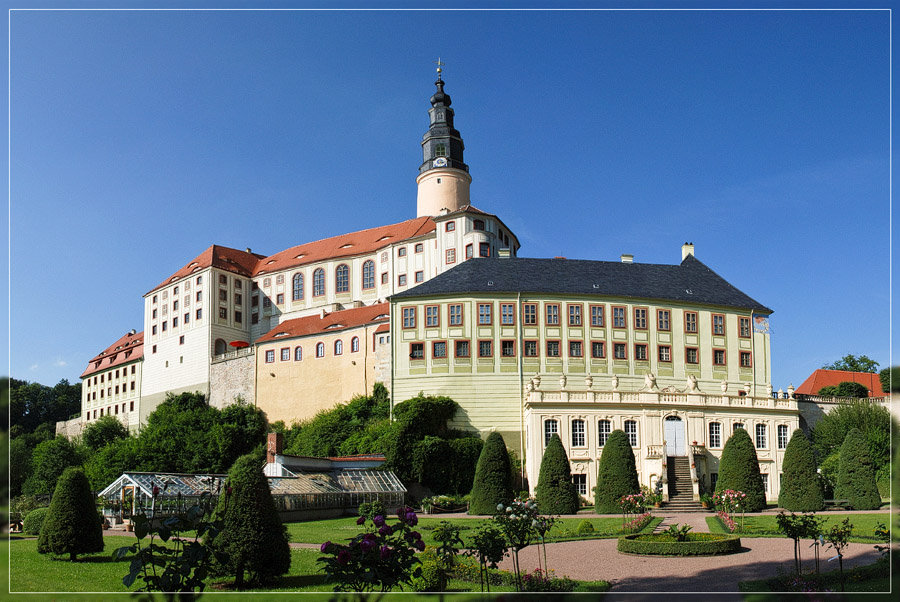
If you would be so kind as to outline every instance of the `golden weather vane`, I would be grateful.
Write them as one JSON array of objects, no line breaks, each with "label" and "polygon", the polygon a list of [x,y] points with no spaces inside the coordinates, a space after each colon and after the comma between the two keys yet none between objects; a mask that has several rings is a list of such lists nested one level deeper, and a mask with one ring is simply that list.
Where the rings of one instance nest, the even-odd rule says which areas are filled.
[{"label": "golden weather vane", "polygon": [[444,64],[439,57],[435,64],[438,66],[436,70],[438,75],[438,79],[441,80],[442,76],[443,67],[445,66],[445,62]]}]

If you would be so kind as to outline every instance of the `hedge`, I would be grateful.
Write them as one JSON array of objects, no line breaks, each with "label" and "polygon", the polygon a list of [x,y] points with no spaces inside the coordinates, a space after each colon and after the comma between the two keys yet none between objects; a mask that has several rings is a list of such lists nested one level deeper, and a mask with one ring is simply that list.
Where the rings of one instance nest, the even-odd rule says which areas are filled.
[{"label": "hedge", "polygon": [[728,439],[723,449],[719,465],[719,476],[716,486],[715,493],[720,493],[728,489],[745,492],[744,506],[741,510],[747,512],[757,512],[766,508],[765,494],[756,450],[749,434],[742,428],[737,428]]},{"label": "hedge", "polygon": [[617,551],[625,553],[643,555],[678,556],[707,556],[725,554],[736,552],[741,549],[741,541],[739,536],[704,533],[689,533],[687,541],[681,542],[661,540],[668,537],[657,534],[638,534],[621,536],[618,540]]},{"label": "hedge", "polygon": [[853,428],[847,434],[840,450],[840,466],[835,496],[841,499],[847,499],[854,510],[864,510],[879,509],[881,500],[878,490],[871,458],[864,435],[859,429]]},{"label": "hedge", "polygon": [[634,454],[626,434],[621,429],[615,429],[609,436],[604,446],[598,466],[598,476],[597,485],[594,489],[595,495],[595,511],[599,514],[615,514],[621,511],[618,503],[621,497],[625,495],[639,493],[640,487],[637,474]]},{"label": "hedge", "polygon": [[488,437],[481,451],[476,467],[469,507],[469,514],[493,514],[500,503],[507,504],[513,499],[511,466],[508,452],[502,436],[496,432],[492,432]]},{"label": "hedge", "polygon": [[796,429],[793,433],[784,453],[783,468],[780,491],[778,502],[780,506],[793,512],[814,512],[821,511],[824,507],[824,497],[820,481],[816,469],[815,453],[811,443],[801,429]]},{"label": "hedge", "polygon": [[580,506],[580,499],[572,479],[569,460],[559,436],[554,434],[547,445],[541,462],[538,481],[535,491],[535,499],[542,514],[576,514]]},{"label": "hedge", "polygon": [[38,535],[44,522],[49,509],[48,507],[41,507],[30,511],[26,516],[23,522],[23,533],[30,535]]}]

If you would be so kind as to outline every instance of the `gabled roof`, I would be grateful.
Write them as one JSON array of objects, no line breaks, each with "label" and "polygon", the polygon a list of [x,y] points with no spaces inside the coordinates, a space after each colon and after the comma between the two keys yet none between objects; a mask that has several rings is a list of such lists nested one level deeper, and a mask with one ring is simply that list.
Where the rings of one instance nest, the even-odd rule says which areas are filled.
[{"label": "gabled roof", "polygon": [[139,332],[130,331],[95,357],[91,359],[85,371],[81,374],[81,378],[85,378],[92,374],[142,359],[143,355],[143,331]]},{"label": "gabled roof", "polygon": [[358,231],[296,246],[262,259],[257,265],[254,276],[335,258],[348,257],[371,253],[396,243],[422,236],[435,230],[435,225],[430,217],[425,216],[395,224]]},{"label": "gabled roof", "polygon": [[842,382],[852,382],[859,383],[867,387],[869,391],[869,397],[882,397],[886,395],[882,390],[879,375],[875,373],[817,369],[796,389],[795,394],[816,395],[825,386],[835,386]]},{"label": "gabled roof", "polygon": [[231,272],[246,277],[252,276],[258,262],[266,256],[219,245],[211,245],[202,253],[161,283],[149,291],[145,296],[167,285],[175,282],[193,273],[209,267],[214,267],[221,270]]},{"label": "gabled roof", "polygon": [[734,287],[692,255],[688,255],[680,265],[609,262],[602,261],[555,259],[505,258],[483,258],[471,259],[409,290],[393,295],[391,300],[450,294],[483,293],[511,293],[566,294],[663,300],[691,304],[705,304],[749,310],[767,315],[773,311]]},{"label": "gabled roof", "polygon": [[266,333],[256,340],[257,344],[269,342],[280,339],[287,339],[312,335],[341,331],[379,322],[387,322],[389,318],[389,307],[387,303],[382,303],[363,307],[343,310],[327,314],[323,317],[319,314],[287,320]]}]

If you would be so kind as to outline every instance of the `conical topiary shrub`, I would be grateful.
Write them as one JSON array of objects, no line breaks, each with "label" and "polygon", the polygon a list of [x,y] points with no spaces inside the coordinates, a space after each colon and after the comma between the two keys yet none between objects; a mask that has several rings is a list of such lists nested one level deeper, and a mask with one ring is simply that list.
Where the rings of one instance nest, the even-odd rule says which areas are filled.
[{"label": "conical topiary shrub", "polygon": [[266,584],[289,570],[291,562],[286,530],[280,519],[270,492],[269,485],[260,465],[258,455],[248,454],[238,458],[230,470],[224,493],[220,495],[216,511],[223,518],[224,524],[221,531],[211,543],[213,550],[226,559],[220,567],[225,573],[235,577],[235,586],[242,590],[246,580],[251,585]]},{"label": "conical topiary shrub", "polygon": [[618,429],[611,432],[605,444],[599,463],[597,485],[594,489],[595,495],[595,511],[600,514],[621,513],[618,503],[622,496],[640,492],[635,459],[632,448],[624,431]]},{"label": "conical topiary shrub", "polygon": [[469,506],[469,514],[492,514],[496,511],[498,504],[508,504],[514,497],[512,486],[510,459],[504,440],[499,433],[493,432],[487,438],[477,462]]},{"label": "conical topiary shrub", "polygon": [[817,473],[817,468],[812,444],[800,428],[793,432],[785,451],[782,467],[782,473],[778,503],[782,507],[793,512],[814,512],[821,511],[824,507],[824,496]]},{"label": "conical topiary shrub", "polygon": [[58,480],[47,515],[44,520],[38,540],[38,552],[42,554],[69,555],[70,560],[75,560],[77,555],[103,552],[104,546],[101,517],[97,510],[95,500],[87,478],[80,467],[70,467],[65,470]]},{"label": "conical topiary shrub", "polygon": [[853,428],[848,432],[840,449],[840,466],[835,494],[836,498],[849,500],[849,505],[855,510],[870,510],[879,508],[881,503],[872,462],[864,435],[859,429]]},{"label": "conical topiary shrub", "polygon": [[558,435],[554,434],[547,445],[541,462],[538,482],[535,496],[539,511],[543,514],[576,514],[580,506],[580,500],[571,476],[570,464],[561,440]]},{"label": "conical topiary shrub", "polygon": [[746,494],[742,511],[747,512],[757,512],[766,508],[766,500],[756,451],[748,433],[743,428],[735,429],[724,446],[719,464],[719,475],[715,491],[717,493],[730,489],[740,491]]}]

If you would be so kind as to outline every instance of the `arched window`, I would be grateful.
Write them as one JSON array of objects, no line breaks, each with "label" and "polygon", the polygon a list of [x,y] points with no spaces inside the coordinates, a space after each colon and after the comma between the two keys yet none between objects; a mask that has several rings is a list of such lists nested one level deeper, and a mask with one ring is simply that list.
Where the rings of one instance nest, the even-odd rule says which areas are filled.
[{"label": "arched window", "polygon": [[313,273],[313,297],[322,296],[325,294],[325,276],[324,269],[318,267]]},{"label": "arched window", "polygon": [[342,340],[339,339],[335,341],[334,346],[334,355],[342,355],[343,349]]},{"label": "arched window", "polygon": [[359,338],[355,336],[351,339],[351,352],[358,352],[359,350]]},{"label": "arched window", "polygon": [[371,260],[367,260],[363,265],[363,272],[362,289],[372,289],[375,285],[375,263]]},{"label": "arched window", "polygon": [[546,447],[553,435],[558,434],[558,421],[554,419],[548,419],[544,421],[544,443]]},{"label": "arched window", "polygon": [[293,285],[292,300],[296,301],[304,299],[304,290],[303,273],[298,273],[293,276]]},{"label": "arched window", "polygon": [[226,353],[227,349],[227,343],[222,339],[216,339],[214,346],[214,355],[220,355]]},{"label": "arched window", "polygon": [[325,348],[324,343],[320,342],[316,344],[316,356],[317,358],[321,358],[325,356]]},{"label": "arched window", "polygon": [[349,292],[349,267],[345,264],[341,264],[336,269],[335,275],[336,287],[336,293],[340,293]]},{"label": "arched window", "polygon": [[297,346],[294,351],[295,361],[301,361],[302,359],[302,348],[301,346]]}]

